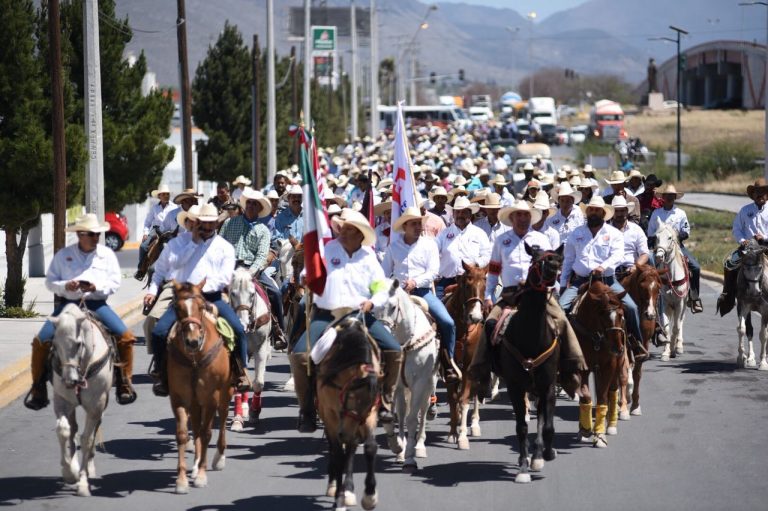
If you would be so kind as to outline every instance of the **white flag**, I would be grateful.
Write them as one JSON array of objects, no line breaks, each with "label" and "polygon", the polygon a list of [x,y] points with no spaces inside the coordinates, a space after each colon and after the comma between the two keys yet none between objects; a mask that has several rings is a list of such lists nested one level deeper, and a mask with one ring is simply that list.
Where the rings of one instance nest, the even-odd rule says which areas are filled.
[{"label": "white flag", "polygon": [[[394,143],[395,147],[393,177],[394,181],[392,189],[392,208],[390,225],[393,225],[405,209],[409,207],[419,207],[417,189],[413,175],[408,142],[406,135],[402,107],[403,102],[398,102],[397,120],[395,126],[395,132]],[[390,235],[390,240],[396,234],[392,228]]]}]

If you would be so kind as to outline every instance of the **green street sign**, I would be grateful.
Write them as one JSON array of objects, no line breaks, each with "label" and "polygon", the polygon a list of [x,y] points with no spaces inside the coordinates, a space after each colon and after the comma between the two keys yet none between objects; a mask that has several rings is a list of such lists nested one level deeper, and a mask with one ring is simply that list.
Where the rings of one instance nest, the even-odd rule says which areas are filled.
[{"label": "green street sign", "polygon": [[311,30],[312,36],[312,49],[320,51],[335,51],[336,47],[336,26],[312,26]]}]

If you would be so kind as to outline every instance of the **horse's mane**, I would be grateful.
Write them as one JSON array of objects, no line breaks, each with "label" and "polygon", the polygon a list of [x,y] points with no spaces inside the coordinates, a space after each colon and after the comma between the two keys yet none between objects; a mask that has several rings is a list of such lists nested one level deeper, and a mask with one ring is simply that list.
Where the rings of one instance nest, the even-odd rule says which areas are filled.
[{"label": "horse's mane", "polygon": [[323,384],[328,384],[342,371],[357,364],[373,364],[373,352],[371,344],[359,321],[352,319],[347,319],[337,326],[338,330],[336,340],[334,341],[335,347],[323,362]]}]

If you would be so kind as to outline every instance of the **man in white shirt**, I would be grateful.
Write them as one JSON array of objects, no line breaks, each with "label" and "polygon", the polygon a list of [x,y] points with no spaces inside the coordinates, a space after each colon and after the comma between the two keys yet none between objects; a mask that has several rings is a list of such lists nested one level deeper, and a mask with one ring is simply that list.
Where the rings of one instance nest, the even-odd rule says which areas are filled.
[{"label": "man in white shirt", "polygon": [[536,195],[535,200],[533,204],[533,208],[541,212],[541,219],[532,225],[532,229],[542,233],[549,239],[550,245],[554,250],[561,245],[560,235],[557,231],[546,223],[548,217],[556,212],[556,208],[551,205],[548,194],[545,191],[541,190]]},{"label": "man in white shirt", "polygon": [[569,236],[573,231],[584,224],[585,220],[584,216],[580,208],[573,206],[581,200],[581,193],[572,189],[571,185],[567,182],[561,182],[553,192],[553,198],[559,205],[559,209],[551,216],[547,218],[545,225],[552,228],[557,231],[560,238],[561,243],[567,244]]},{"label": "man in white shirt", "polygon": [[611,204],[614,210],[614,214],[609,223],[623,234],[624,244],[624,257],[619,263],[616,270],[619,281],[626,275],[633,271],[636,265],[641,265],[649,263],[649,251],[647,242],[647,238],[641,227],[633,222],[628,222],[628,216],[634,207],[634,203],[628,203],[623,196],[615,195]]},{"label": "man in white shirt", "polygon": [[446,382],[454,383],[461,380],[461,373],[453,361],[455,344],[456,328],[454,320],[448,313],[445,307],[432,290],[433,282],[439,274],[440,265],[439,248],[434,238],[422,235],[424,218],[419,209],[411,207],[406,209],[392,226],[394,231],[403,234],[392,239],[382,263],[385,275],[398,279],[405,292],[422,297],[427,303],[431,314],[437,323],[441,344],[441,356]]},{"label": "man in white shirt", "polygon": [[[155,264],[155,272],[147,294],[144,299],[145,307],[151,307],[163,283],[170,280],[182,283],[198,284],[205,281],[202,291],[204,298],[218,309],[219,315],[229,323],[234,331],[237,355],[233,352],[231,356],[235,366],[233,374],[238,391],[250,391],[250,383],[244,369],[247,364],[248,350],[243,327],[236,314],[228,302],[222,298],[222,293],[231,282],[235,268],[235,249],[230,243],[216,233],[218,222],[218,211],[213,204],[208,203],[195,210],[193,214],[187,213],[187,219],[194,221],[191,236],[180,236],[175,238],[166,246]],[[166,353],[167,337],[177,318],[175,308],[171,305],[157,322],[152,332],[153,351],[155,358],[155,367],[160,373],[153,387],[154,394],[163,397],[168,395],[167,382]]]},{"label": "man in white shirt", "polygon": [[173,231],[178,228],[178,232],[184,232],[186,229],[177,222],[177,217],[180,212],[189,210],[191,206],[198,204],[198,199],[203,196],[199,194],[193,189],[186,189],[173,198],[173,203],[179,206],[166,214],[161,226],[161,232],[165,233]]},{"label": "man in white shirt", "polygon": [[734,219],[732,226],[732,236],[738,242],[739,246],[724,263],[724,279],[723,290],[717,301],[717,309],[722,317],[727,314],[735,306],[736,290],[736,282],[739,268],[741,264],[741,247],[745,246],[753,239],[759,242],[765,242],[768,232],[768,210],[765,206],[768,196],[768,184],[764,178],[760,178],[747,187],[747,194],[753,202],[742,207]]},{"label": "man in white shirt", "polygon": [[485,232],[488,237],[491,247],[498,236],[511,228],[499,220],[499,210],[503,207],[499,194],[495,193],[490,193],[486,195],[485,202],[478,207],[485,212],[485,217],[479,219],[473,224]]},{"label": "man in white shirt", "polygon": [[[84,304],[117,339],[117,348],[120,361],[125,365],[116,371],[117,381],[117,401],[121,404],[129,404],[136,400],[136,394],[131,384],[134,336],[121,319],[107,303],[107,298],[119,289],[121,282],[120,265],[113,251],[99,242],[100,234],[110,229],[107,224],[99,222],[95,214],[89,213],[79,218],[67,231],[77,233],[78,243],[64,248],[56,253],[46,273],[46,287],[55,294],[53,316],[57,317],[68,303]],[[55,325],[48,319],[33,341],[31,362],[32,388],[25,398],[24,403],[29,409],[38,410],[48,405],[46,365],[55,331]]]},{"label": "man in white shirt", "polygon": [[[663,191],[655,193],[664,201],[663,207],[654,210],[650,218],[647,233],[650,247],[655,247],[655,236],[660,224],[667,224],[677,232],[681,250],[687,259],[690,279],[690,287],[688,297],[688,305],[694,314],[703,312],[703,306],[699,297],[700,283],[700,265],[693,255],[685,246],[684,242],[690,235],[690,226],[685,211],[675,206],[675,201],[685,194],[676,191],[674,185],[667,185]],[[650,259],[655,264],[652,253]]]},{"label": "man in white shirt", "polygon": [[[170,203],[170,190],[167,185],[161,184],[158,189],[151,191],[151,196],[158,199],[158,203],[152,205],[147,213],[143,226],[143,232],[142,241],[139,247],[139,261],[137,267],[141,268],[150,246],[158,234],[155,227],[161,228],[166,216],[173,210],[179,207],[175,204]],[[136,272],[135,279],[142,280],[145,276],[140,270]]]},{"label": "man in white shirt", "polygon": [[454,223],[442,231],[436,239],[440,256],[439,278],[436,288],[437,297],[442,300],[446,286],[456,283],[456,277],[464,273],[463,264],[473,264],[484,268],[490,259],[491,245],[488,236],[482,229],[471,223],[472,215],[478,210],[478,206],[473,204],[465,197],[459,197],[453,206],[454,216]]},{"label": "man in white shirt", "polygon": [[374,215],[381,218],[381,222],[375,227],[376,241],[374,250],[379,261],[383,260],[386,250],[389,245],[391,230],[390,222],[391,222],[392,200],[388,200],[374,206]]},{"label": "man in white shirt", "polygon": [[240,198],[245,188],[246,187],[251,185],[251,180],[242,175],[238,175],[232,183],[234,188],[231,193],[232,200],[236,203],[240,203]]}]

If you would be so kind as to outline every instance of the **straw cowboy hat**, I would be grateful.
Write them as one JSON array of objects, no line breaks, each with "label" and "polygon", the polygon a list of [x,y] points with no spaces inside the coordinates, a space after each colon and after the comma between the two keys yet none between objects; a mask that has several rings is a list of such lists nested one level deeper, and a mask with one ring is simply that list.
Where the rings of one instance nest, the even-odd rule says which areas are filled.
[{"label": "straw cowboy hat", "polygon": [[337,235],[345,224],[349,224],[358,229],[363,235],[362,245],[367,246],[374,245],[376,241],[376,235],[374,230],[371,226],[366,217],[361,213],[349,208],[344,208],[339,215],[335,216],[332,220],[332,228]]},{"label": "straw cowboy hat", "polygon": [[540,210],[532,208],[527,201],[519,201],[512,206],[500,209],[499,220],[506,226],[514,226],[510,217],[512,213],[519,211],[529,212],[531,216],[531,225],[535,224],[541,220],[542,214]]},{"label": "straw cowboy hat", "polygon": [[272,209],[272,205],[268,198],[264,196],[262,192],[253,189],[247,186],[243,191],[239,200],[241,208],[245,209],[247,200],[255,200],[260,204],[261,208],[258,214],[258,218],[264,218],[271,215]]},{"label": "straw cowboy hat", "polygon": [[101,233],[109,231],[109,224],[105,222],[103,223],[99,222],[97,216],[92,213],[88,213],[77,218],[74,224],[66,229],[67,232],[84,232]]},{"label": "straw cowboy hat", "polygon": [[605,212],[604,220],[606,221],[610,220],[613,216],[614,210],[613,206],[605,204],[603,197],[599,195],[596,195],[591,198],[589,202],[585,207],[585,211],[589,208],[602,208]]},{"label": "straw cowboy hat", "polygon": [[374,216],[381,216],[387,211],[391,211],[392,207],[392,200],[388,200],[378,204],[374,206]]},{"label": "straw cowboy hat", "polygon": [[464,186],[470,182],[462,175],[457,175],[453,181],[453,185],[456,186]]},{"label": "straw cowboy hat", "polygon": [[469,194],[463,185],[461,186],[457,186],[452,189],[448,194],[448,200],[450,201],[454,199],[455,197],[460,196],[466,196]]},{"label": "straw cowboy hat", "polygon": [[608,179],[605,179],[605,182],[610,185],[617,184],[624,184],[627,180],[627,178],[623,171],[618,170],[611,172],[611,173]]},{"label": "straw cowboy hat", "polygon": [[156,198],[161,194],[170,194],[170,190],[167,184],[160,184],[157,189],[152,191],[150,195],[154,198]]},{"label": "straw cowboy hat", "polygon": [[203,196],[200,194],[198,194],[196,190],[190,188],[184,190],[173,198],[173,203],[180,204],[183,200],[191,198],[196,200]]},{"label": "straw cowboy hat", "polygon": [[576,189],[582,186],[582,181],[579,175],[575,176],[571,176],[568,180],[568,183],[575,189]]},{"label": "straw cowboy hat", "polygon": [[590,173],[594,173],[595,172],[594,169],[591,164],[585,164],[582,170],[583,173],[585,174]]},{"label": "straw cowboy hat", "polygon": [[303,190],[301,186],[296,184],[289,187],[288,186],[286,193],[289,195],[303,195]]},{"label": "straw cowboy hat", "polygon": [[747,186],[746,191],[747,195],[751,198],[755,192],[768,192],[768,184],[764,178],[759,178],[752,184]]},{"label": "straw cowboy hat", "polygon": [[180,211],[177,215],[176,219],[179,226],[186,229],[185,223],[188,218],[194,220],[196,216],[199,212],[200,206],[198,205],[192,205],[188,211]]},{"label": "straw cowboy hat", "polygon": [[339,205],[334,203],[329,206],[327,210],[327,213],[329,217],[340,214],[342,210],[339,206]]},{"label": "straw cowboy hat", "polygon": [[394,182],[392,178],[384,178],[378,183],[376,188],[380,191],[383,189],[387,188],[392,186]]},{"label": "straw cowboy hat", "polygon": [[330,188],[324,188],[323,193],[323,201],[332,200],[341,208],[346,207],[346,202],[344,198],[335,194]]},{"label": "straw cowboy hat", "polygon": [[459,210],[468,209],[470,210],[472,214],[476,213],[480,207],[476,204],[474,204],[465,196],[459,196],[456,200],[452,206],[454,213]]},{"label": "straw cowboy hat", "polygon": [[534,167],[532,163],[530,162],[526,162],[523,167],[523,171],[533,171],[534,169]]},{"label": "straw cowboy hat", "polygon": [[472,175],[477,174],[477,168],[474,162],[469,158],[464,158],[459,166],[459,170],[464,171]]},{"label": "straw cowboy hat", "polygon": [[665,195],[669,195],[673,194],[676,195],[676,199],[680,199],[684,196],[684,192],[678,192],[673,184],[669,184],[661,191],[656,191],[655,194],[657,197],[661,198]]},{"label": "straw cowboy hat", "polygon": [[548,211],[549,215],[553,215],[556,211],[556,207],[552,206],[549,196],[545,191],[541,190],[536,194],[535,200],[532,207],[537,210],[542,211]]},{"label": "straw cowboy hat", "polygon": [[628,211],[628,213],[634,210],[635,203],[633,202],[627,203],[625,197],[620,195],[615,195],[612,200],[611,205],[614,210],[618,208],[626,208]]},{"label": "straw cowboy hat", "polygon": [[478,206],[483,209],[500,209],[501,207],[500,195],[496,193],[490,193],[485,196],[485,203]]},{"label": "straw cowboy hat", "polygon": [[641,179],[641,180],[645,179],[645,176],[639,171],[635,169],[632,169],[629,173],[626,180],[627,182],[633,178],[637,177]]},{"label": "straw cowboy hat", "polygon": [[[189,211],[187,217],[202,222],[214,222],[219,220],[219,214],[217,209],[212,203],[207,203],[199,207],[195,212],[190,215]],[[271,204],[270,209],[271,211]]]},{"label": "straw cowboy hat", "polygon": [[336,179],[336,183],[337,187],[341,188],[345,188],[348,184],[349,180],[348,176],[341,174]]},{"label": "straw cowboy hat", "polygon": [[566,182],[562,182],[556,187],[552,191],[553,200],[558,201],[560,197],[568,196],[573,197],[575,203],[581,201],[582,196],[581,192],[574,190],[570,183]]},{"label": "straw cowboy hat", "polygon": [[237,185],[242,184],[248,186],[251,184],[251,180],[242,175],[238,175],[232,183],[233,185]]},{"label": "straw cowboy hat", "polygon": [[483,189],[475,191],[473,196],[470,201],[470,202],[474,203],[477,203],[485,200],[489,192],[488,189]]},{"label": "straw cowboy hat", "polygon": [[280,199],[280,197],[277,192],[276,190],[272,189],[267,193],[266,198],[271,200],[274,199]]},{"label": "straw cowboy hat", "polygon": [[496,174],[496,176],[491,180],[489,184],[496,186],[507,186],[509,183],[505,178],[503,174]]},{"label": "straw cowboy hat", "polygon": [[392,229],[396,232],[403,232],[403,226],[406,222],[410,220],[419,219],[423,221],[424,217],[421,213],[420,208],[414,207],[408,207],[397,219],[392,226]]},{"label": "straw cowboy hat", "polygon": [[443,186],[437,186],[432,189],[428,194],[430,199],[432,199],[435,197],[439,196],[448,197],[448,193],[447,192]]}]

